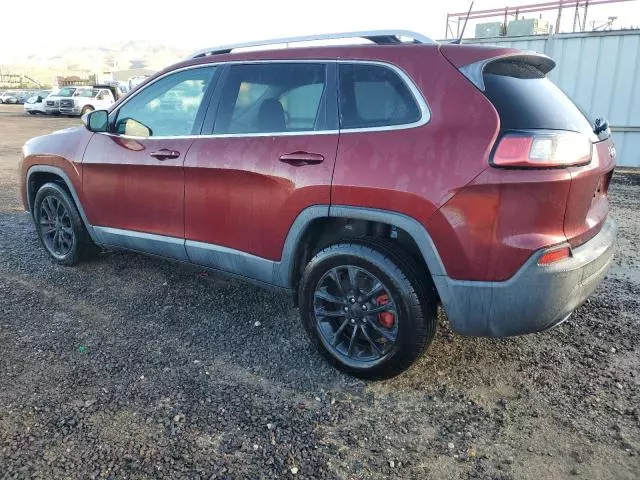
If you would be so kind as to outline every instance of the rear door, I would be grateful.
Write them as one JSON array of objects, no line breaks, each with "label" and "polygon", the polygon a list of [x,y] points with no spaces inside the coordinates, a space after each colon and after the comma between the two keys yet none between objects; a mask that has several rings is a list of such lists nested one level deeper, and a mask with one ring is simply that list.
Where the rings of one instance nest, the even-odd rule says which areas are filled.
[{"label": "rear door", "polygon": [[[268,281],[241,261],[226,265],[229,255],[248,255],[279,262],[286,235],[294,220],[308,206],[330,204],[330,188],[338,141],[334,62],[270,62],[236,63],[227,65],[206,120],[204,133],[210,133],[209,137],[193,145],[185,160],[185,233],[188,254],[192,261]],[[216,254],[225,251],[226,259]],[[268,266],[263,273],[269,277]]]},{"label": "rear door", "polygon": [[183,163],[189,149],[199,133],[216,67],[202,66],[171,73],[150,84],[130,98],[111,114],[113,133],[98,133],[93,136],[85,152],[83,162],[83,190],[86,198],[85,211],[105,244],[148,251],[162,255],[186,259],[184,252],[184,180]]}]

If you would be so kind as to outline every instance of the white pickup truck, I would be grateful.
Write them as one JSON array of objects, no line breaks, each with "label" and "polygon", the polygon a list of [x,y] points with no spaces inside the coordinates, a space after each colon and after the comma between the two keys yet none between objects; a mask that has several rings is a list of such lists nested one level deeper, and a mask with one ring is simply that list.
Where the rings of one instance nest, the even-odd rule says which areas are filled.
[{"label": "white pickup truck", "polygon": [[81,115],[96,110],[106,109],[115,102],[116,98],[111,88],[107,86],[94,86],[92,87],[73,87],[76,89],[71,96],[64,96],[59,99],[59,113],[66,115]]}]

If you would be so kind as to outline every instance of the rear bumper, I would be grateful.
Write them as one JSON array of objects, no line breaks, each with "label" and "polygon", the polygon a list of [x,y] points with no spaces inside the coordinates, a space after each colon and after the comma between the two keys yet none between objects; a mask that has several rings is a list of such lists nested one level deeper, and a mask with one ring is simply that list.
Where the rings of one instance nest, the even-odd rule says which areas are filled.
[{"label": "rear bumper", "polygon": [[434,277],[443,304],[454,331],[464,335],[502,337],[537,332],[551,327],[563,321],[590,296],[602,281],[613,258],[617,227],[615,221],[609,217],[598,234],[586,243],[574,249],[570,258],[545,266],[539,266],[537,262],[543,251],[535,253],[511,279],[501,282],[459,281],[444,277]]}]

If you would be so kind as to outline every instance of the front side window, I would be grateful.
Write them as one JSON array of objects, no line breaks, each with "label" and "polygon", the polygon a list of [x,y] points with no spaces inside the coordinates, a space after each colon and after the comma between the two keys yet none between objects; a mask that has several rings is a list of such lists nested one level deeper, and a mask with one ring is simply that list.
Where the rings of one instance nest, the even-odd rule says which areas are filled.
[{"label": "front side window", "polygon": [[380,65],[362,63],[360,64],[339,64],[340,127],[344,129],[357,128],[371,128],[403,125],[417,122],[421,117],[421,111],[413,95],[407,85],[397,73],[390,68]]},{"label": "front side window", "polygon": [[325,64],[301,63],[266,63],[258,64],[232,65],[224,86],[214,129],[215,133],[229,133],[234,134],[302,132],[323,129],[325,125],[323,103],[326,81],[326,68]]},{"label": "front side window", "polygon": [[200,107],[204,93],[212,77],[216,67],[212,66],[181,71],[169,75],[149,85],[128,101],[118,110],[115,125],[116,133],[135,136],[185,136],[192,135],[197,114]]}]

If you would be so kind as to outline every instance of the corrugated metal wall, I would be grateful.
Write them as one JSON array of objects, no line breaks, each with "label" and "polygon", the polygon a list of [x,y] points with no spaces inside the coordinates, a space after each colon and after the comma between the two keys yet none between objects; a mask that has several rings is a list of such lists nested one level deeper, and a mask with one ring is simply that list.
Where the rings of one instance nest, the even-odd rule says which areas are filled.
[{"label": "corrugated metal wall", "polygon": [[549,75],[572,99],[594,118],[600,116],[606,117],[611,125],[618,155],[618,165],[640,167],[640,30],[624,31],[596,32],[563,34],[542,37],[538,36],[510,38],[509,37],[468,40],[464,43],[482,43],[536,51],[550,56],[557,62],[557,66]]}]

